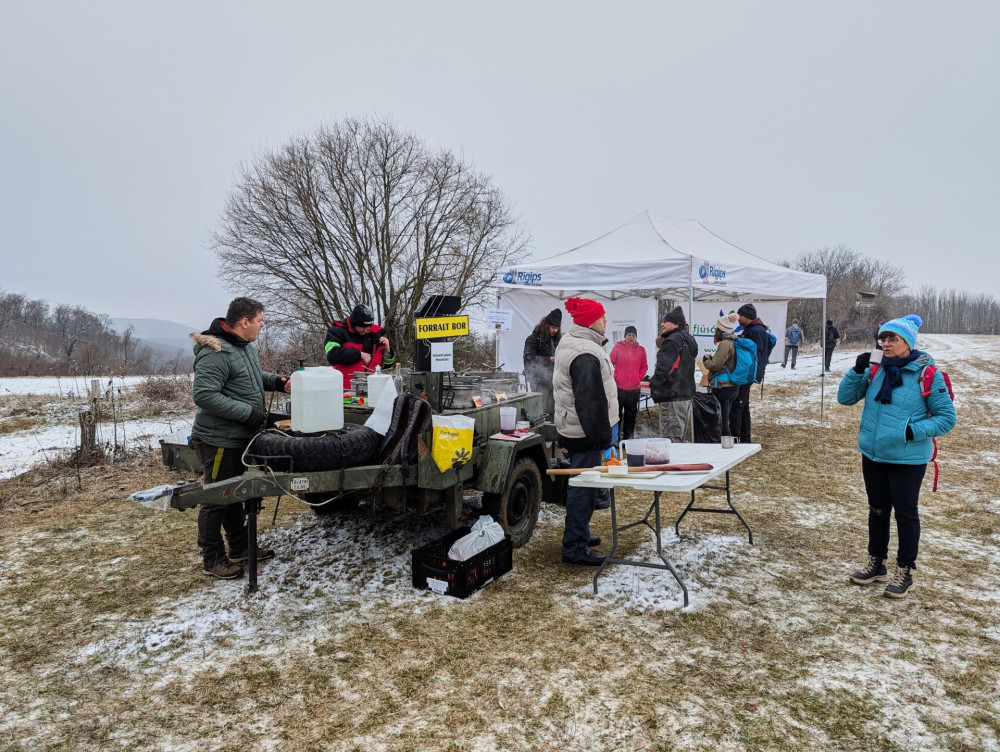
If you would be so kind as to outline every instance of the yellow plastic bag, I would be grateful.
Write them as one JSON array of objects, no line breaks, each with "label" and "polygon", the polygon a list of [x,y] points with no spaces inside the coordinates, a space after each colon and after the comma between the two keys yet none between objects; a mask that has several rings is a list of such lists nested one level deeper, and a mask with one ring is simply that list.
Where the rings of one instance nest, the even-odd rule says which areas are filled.
[{"label": "yellow plastic bag", "polygon": [[457,415],[432,415],[432,457],[441,472],[445,472],[454,467],[463,465],[471,459],[475,421],[472,417]]}]

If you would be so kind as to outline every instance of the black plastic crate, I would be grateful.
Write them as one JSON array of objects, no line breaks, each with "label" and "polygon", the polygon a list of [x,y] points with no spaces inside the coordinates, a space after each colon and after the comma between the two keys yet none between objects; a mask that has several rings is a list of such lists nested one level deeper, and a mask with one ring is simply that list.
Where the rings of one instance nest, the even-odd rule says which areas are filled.
[{"label": "black plastic crate", "polygon": [[[512,569],[513,560],[512,556],[513,548],[510,536],[465,561],[455,561],[448,558],[447,553],[455,541],[471,532],[471,527],[460,527],[441,538],[412,551],[412,585],[418,589],[431,589],[440,593],[464,599]],[[428,582],[428,577],[436,582],[433,588]]]}]

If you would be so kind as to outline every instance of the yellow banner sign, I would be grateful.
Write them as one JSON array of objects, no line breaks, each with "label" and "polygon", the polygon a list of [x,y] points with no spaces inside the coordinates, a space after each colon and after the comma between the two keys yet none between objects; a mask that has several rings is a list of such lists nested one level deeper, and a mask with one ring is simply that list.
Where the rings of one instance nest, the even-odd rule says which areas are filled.
[{"label": "yellow banner sign", "polygon": [[416,319],[416,333],[417,339],[425,339],[445,337],[464,336],[469,335],[469,318],[466,314],[459,316]]}]

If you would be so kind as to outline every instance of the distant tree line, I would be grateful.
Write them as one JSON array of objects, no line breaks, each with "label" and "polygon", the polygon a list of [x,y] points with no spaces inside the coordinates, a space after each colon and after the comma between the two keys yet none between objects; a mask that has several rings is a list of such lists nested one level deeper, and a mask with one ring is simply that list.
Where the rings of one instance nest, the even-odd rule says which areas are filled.
[{"label": "distant tree line", "polygon": [[[832,319],[844,337],[852,341],[874,340],[880,322],[911,313],[919,315],[924,321],[920,331],[928,333],[983,334],[1000,334],[1000,304],[992,295],[937,290],[927,285],[914,294],[907,290],[904,269],[886,261],[873,259],[847,246],[840,245],[801,253],[790,261],[782,262],[785,266],[803,271],[825,275],[827,279],[827,319]],[[824,329],[821,300],[796,300],[788,304],[788,319],[798,318],[806,334],[807,341],[818,341]],[[867,299],[859,306],[858,293],[868,293]]]},{"label": "distant tree line", "polygon": [[52,307],[47,301],[29,299],[25,295],[0,291],[0,376],[132,375],[149,373],[158,370],[153,362],[153,352],[136,338],[131,327],[123,333],[114,332],[108,315],[93,313],[81,306],[59,305]]}]

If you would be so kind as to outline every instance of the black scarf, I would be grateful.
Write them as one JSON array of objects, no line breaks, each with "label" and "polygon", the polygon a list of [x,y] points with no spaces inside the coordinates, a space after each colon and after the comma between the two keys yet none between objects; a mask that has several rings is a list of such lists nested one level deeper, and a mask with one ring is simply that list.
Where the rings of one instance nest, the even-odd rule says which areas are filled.
[{"label": "black scarf", "polygon": [[884,373],[883,381],[878,393],[874,398],[877,402],[888,404],[892,402],[892,390],[902,385],[902,378],[901,367],[913,361],[922,354],[914,349],[908,356],[900,358],[884,358],[881,365]]}]

